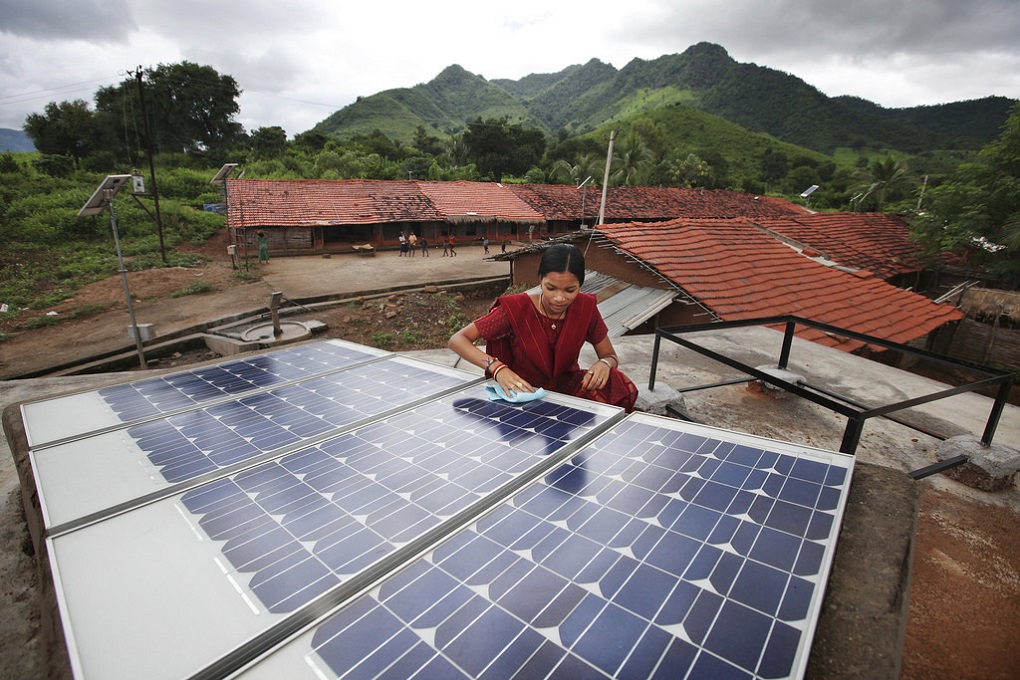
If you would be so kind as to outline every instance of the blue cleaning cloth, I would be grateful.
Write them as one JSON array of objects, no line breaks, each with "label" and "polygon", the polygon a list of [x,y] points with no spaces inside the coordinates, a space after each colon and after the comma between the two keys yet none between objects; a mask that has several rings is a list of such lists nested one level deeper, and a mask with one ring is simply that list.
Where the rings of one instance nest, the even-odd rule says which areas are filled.
[{"label": "blue cleaning cloth", "polygon": [[502,400],[514,403],[520,403],[543,399],[546,393],[543,388],[537,388],[535,392],[530,393],[526,392],[517,392],[512,396],[507,395],[505,391],[497,384],[493,385],[492,384],[484,386],[490,400]]}]

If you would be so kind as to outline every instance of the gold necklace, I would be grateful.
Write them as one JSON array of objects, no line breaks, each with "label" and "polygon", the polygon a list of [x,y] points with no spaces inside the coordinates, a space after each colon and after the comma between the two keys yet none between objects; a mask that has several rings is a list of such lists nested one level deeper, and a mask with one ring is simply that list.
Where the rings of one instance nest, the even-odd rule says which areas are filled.
[{"label": "gold necklace", "polygon": [[557,327],[556,322],[565,319],[567,309],[564,310],[562,316],[554,318],[549,315],[546,310],[544,306],[544,297],[540,292],[540,307],[544,316],[551,320],[551,329],[555,331]]}]

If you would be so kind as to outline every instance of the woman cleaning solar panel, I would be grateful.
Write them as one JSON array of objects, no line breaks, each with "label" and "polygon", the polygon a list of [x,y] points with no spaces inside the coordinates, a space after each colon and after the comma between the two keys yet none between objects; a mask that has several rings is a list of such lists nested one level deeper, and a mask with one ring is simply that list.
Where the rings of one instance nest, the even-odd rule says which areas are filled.
[{"label": "woman cleaning solar panel", "polygon": [[[486,369],[486,373],[510,397],[534,393],[538,387],[633,410],[638,391],[633,382],[619,370],[619,361],[598,308],[595,296],[580,292],[585,270],[584,256],[575,245],[557,243],[545,251],[539,266],[540,292],[532,294],[526,292],[499,297],[489,313],[456,332],[447,345],[462,358]],[[598,358],[587,370],[580,368],[578,361],[579,353],[585,342],[592,343]],[[484,351],[474,344],[481,339],[487,341]]]}]

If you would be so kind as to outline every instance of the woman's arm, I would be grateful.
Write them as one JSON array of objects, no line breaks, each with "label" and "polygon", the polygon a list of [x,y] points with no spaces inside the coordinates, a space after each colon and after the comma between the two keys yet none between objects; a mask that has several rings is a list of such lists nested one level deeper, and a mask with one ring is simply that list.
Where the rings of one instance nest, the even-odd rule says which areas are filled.
[{"label": "woman's arm", "polygon": [[535,390],[529,383],[516,374],[513,370],[475,345],[475,342],[481,339],[481,334],[473,321],[465,327],[455,332],[448,342],[448,347],[468,362],[487,370],[492,377],[504,390],[508,395],[517,392],[534,392]]},{"label": "woman's arm", "polygon": [[448,342],[448,347],[465,360],[484,369],[491,368],[495,360],[474,344],[482,337],[473,321],[465,327],[455,332]]}]

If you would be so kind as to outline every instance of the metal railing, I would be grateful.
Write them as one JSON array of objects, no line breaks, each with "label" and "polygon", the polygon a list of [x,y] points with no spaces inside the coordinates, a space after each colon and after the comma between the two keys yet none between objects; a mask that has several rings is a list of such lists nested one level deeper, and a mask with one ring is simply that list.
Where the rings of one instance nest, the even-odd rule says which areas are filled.
[{"label": "metal railing", "polygon": [[[668,340],[744,373],[749,377],[687,388],[682,391],[692,391],[753,380],[766,382],[846,417],[847,421],[839,451],[853,456],[860,441],[866,421],[874,417],[883,417],[944,441],[946,437],[924,429],[892,414],[907,408],[988,387],[999,386],[981,438],[982,445],[990,445],[1007,401],[1013,380],[1013,373],[938,354],[830,325],[792,316],[780,316],[744,320],[659,328],[656,332],[648,388],[654,389],[662,339]],[[825,333],[860,341],[868,345],[893,350],[959,369],[964,369],[987,377],[929,394],[875,407],[870,407],[826,389],[803,381],[792,382],[698,344],[683,336],[705,331],[715,331],[754,326],[785,327],[777,368],[786,371],[790,361],[795,333],[799,326],[820,330]],[[916,479],[942,471],[948,467],[966,462],[966,457],[961,456],[909,473]]]}]

